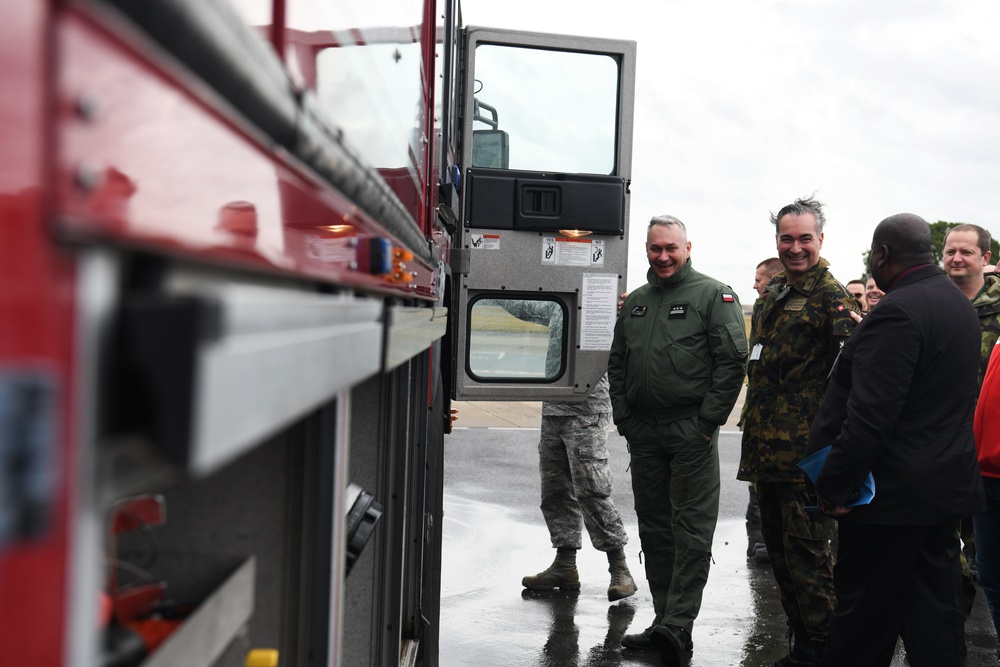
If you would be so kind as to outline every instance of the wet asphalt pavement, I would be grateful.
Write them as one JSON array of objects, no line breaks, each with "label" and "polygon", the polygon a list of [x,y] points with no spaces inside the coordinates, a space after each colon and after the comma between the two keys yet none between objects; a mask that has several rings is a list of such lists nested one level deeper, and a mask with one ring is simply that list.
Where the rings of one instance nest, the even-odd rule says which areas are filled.
[{"label": "wet asphalt pavement", "polygon": [[[653,621],[652,605],[639,556],[640,549],[624,439],[612,432],[609,442],[615,486],[613,498],[622,516],[630,539],[625,551],[639,590],[634,596],[614,603],[607,602],[608,566],[605,555],[593,549],[586,535],[577,559],[582,585],[580,592],[528,592],[520,586],[521,577],[544,570],[555,556],[538,506],[537,429],[459,428],[445,440],[445,510],[440,643],[441,666],[578,667],[660,665],[658,653],[623,649],[619,644],[624,633],[641,631]],[[724,431],[719,439],[722,485],[719,522],[713,547],[713,563],[700,614],[694,626],[692,667],[727,667],[768,665],[788,653],[784,619],[769,564],[748,563],[745,515],[748,496],[747,484],[736,480],[740,433]],[[968,667],[994,665],[995,635],[980,591],[965,633],[969,650]],[[898,649],[892,666],[905,666],[902,649]]]}]

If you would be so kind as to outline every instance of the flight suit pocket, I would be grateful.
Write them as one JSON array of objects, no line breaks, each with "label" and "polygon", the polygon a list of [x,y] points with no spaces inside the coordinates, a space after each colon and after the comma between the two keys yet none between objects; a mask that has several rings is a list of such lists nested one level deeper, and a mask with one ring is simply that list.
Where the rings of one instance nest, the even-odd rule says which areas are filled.
[{"label": "flight suit pocket", "polygon": [[673,345],[669,349],[670,358],[675,370],[679,376],[689,379],[703,379],[708,377],[710,373],[710,369],[702,360],[683,348],[677,345]]}]

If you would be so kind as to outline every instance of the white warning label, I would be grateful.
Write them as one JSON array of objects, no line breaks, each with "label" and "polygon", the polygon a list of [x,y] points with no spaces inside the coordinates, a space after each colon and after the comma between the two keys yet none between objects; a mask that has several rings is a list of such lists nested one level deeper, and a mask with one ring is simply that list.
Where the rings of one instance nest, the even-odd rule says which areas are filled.
[{"label": "white warning label", "polygon": [[586,267],[604,267],[604,241],[599,239],[552,237],[543,237],[542,242],[542,255],[541,260],[543,265],[573,266]]},{"label": "white warning label", "polygon": [[500,234],[491,234],[473,233],[471,236],[471,243],[472,249],[491,250],[496,250],[500,249]]}]

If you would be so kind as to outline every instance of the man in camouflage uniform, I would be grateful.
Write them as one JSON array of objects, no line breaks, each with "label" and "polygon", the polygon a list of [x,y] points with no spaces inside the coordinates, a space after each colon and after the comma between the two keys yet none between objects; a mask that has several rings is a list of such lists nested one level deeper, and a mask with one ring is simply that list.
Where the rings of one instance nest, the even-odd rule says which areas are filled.
[{"label": "man in camouflage uniform", "polygon": [[[943,251],[943,264],[946,273],[971,301],[979,319],[982,333],[977,387],[981,387],[991,353],[1000,334],[1000,276],[991,273],[984,275],[984,267],[989,266],[991,239],[990,234],[980,226],[969,224],[962,224],[950,229],[944,238]],[[961,522],[960,536],[964,545],[962,559],[966,616],[970,616],[977,590],[973,581],[976,555],[975,536],[972,519],[968,517]]]},{"label": "man in camouflage uniform", "polygon": [[979,317],[982,333],[978,382],[981,387],[991,353],[1000,335],[1000,276],[994,273],[984,274],[984,267],[989,266],[991,238],[989,232],[977,225],[962,224],[950,229],[944,239],[943,254],[944,270],[970,300]]},{"label": "man in camouflage uniform", "polygon": [[[540,573],[523,577],[521,585],[530,590],[542,591],[555,589],[579,590],[580,583],[575,554],[582,546],[581,524],[586,528],[594,548],[607,553],[611,578],[607,594],[610,602],[633,595],[637,588],[627,566],[623,548],[627,540],[621,517],[611,498],[612,477],[606,445],[607,433],[611,424],[611,406],[606,374],[598,382],[585,399],[580,403],[543,402],[539,450],[539,466],[541,481],[541,509],[549,531],[552,545],[557,551],[554,563]],[[552,300],[505,300],[495,301],[513,316],[549,327],[549,342],[546,360],[546,376],[555,378],[560,371],[563,324],[562,308]]]},{"label": "man in camouflage uniform", "polygon": [[691,634],[710,569],[712,543],[718,516],[720,487],[718,445],[719,427],[726,421],[738,397],[745,373],[747,346],[743,312],[733,289],[692,269],[685,225],[671,215],[652,218],[647,233],[646,251],[650,266],[646,284],[627,295],[615,327],[608,369],[615,424],[628,441],[636,514],[655,615],[653,624],[643,632],[624,636],[623,647],[644,650],[657,649],[666,665],[687,665],[693,649]]},{"label": "man in camouflage uniform", "polygon": [[803,667],[820,664],[825,647],[830,615],[834,607],[833,564],[830,542],[836,533],[834,520],[817,512],[808,512],[806,477],[797,465],[804,457],[811,422],[820,407],[834,360],[856,323],[849,313],[858,311],[858,302],[830,273],[827,262],[820,257],[825,219],[820,202],[800,198],[771,217],[776,227],[776,245],[784,270],[771,280],[765,300],[753,315],[746,407],[743,423],[742,454],[738,479],[756,482],[762,519],[762,529],[793,644],[789,654],[771,667]]},{"label": "man in camouflage uniform", "polygon": [[[748,486],[749,494],[749,500],[746,515],[746,523],[748,539],[747,556],[757,563],[762,564],[769,562],[769,557],[761,531],[761,517],[758,498],[755,485],[751,482]],[[760,262],[756,268],[753,286],[758,295],[753,307],[754,314],[763,306],[770,280],[783,269],[781,262],[778,257],[772,257]],[[747,406],[745,401],[738,426],[741,430]]]}]

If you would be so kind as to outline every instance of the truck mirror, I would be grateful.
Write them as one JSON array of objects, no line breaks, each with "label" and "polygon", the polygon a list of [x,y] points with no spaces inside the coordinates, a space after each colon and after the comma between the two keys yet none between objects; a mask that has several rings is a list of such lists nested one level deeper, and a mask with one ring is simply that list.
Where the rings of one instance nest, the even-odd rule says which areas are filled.
[{"label": "truck mirror", "polygon": [[501,130],[492,129],[488,130],[473,130],[472,167],[480,167],[502,169],[508,169],[509,161],[509,136],[507,132]]}]

